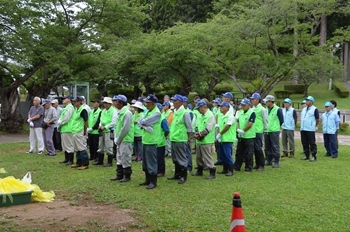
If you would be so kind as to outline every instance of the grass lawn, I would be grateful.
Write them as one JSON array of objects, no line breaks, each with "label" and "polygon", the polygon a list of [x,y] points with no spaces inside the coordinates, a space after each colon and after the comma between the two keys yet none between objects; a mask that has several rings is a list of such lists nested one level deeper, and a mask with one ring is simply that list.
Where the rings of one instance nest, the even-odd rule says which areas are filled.
[{"label": "grass lawn", "polygon": [[[349,190],[350,176],[348,170],[350,159],[347,146],[340,146],[339,159],[332,159],[324,156],[324,149],[319,143],[319,160],[315,163],[299,160],[303,156],[298,154],[296,159],[283,158],[279,170],[267,166],[265,171],[252,173],[236,172],[233,178],[219,175],[213,180],[206,180],[201,177],[188,176],[188,182],[181,186],[177,182],[159,178],[157,189],[149,190],[137,185],[145,179],[139,163],[133,163],[132,181],[124,184],[109,181],[115,174],[115,167],[111,168],[96,167],[92,165],[89,170],[79,171],[58,163],[62,158],[62,153],[55,157],[48,157],[36,155],[28,155],[24,153],[28,148],[28,143],[0,144],[0,167],[5,168],[8,174],[0,174],[0,178],[11,174],[19,179],[28,171],[32,171],[33,183],[37,184],[45,191],[54,190],[58,198],[62,198],[72,201],[88,195],[94,196],[95,200],[116,204],[121,208],[126,208],[136,210],[134,216],[139,219],[140,223],[134,226],[145,231],[229,231],[232,203],[232,194],[236,191],[240,192],[243,206],[247,231],[350,231],[350,213]],[[167,159],[167,170],[166,177],[172,175],[173,164]],[[0,229],[4,232],[6,226],[0,223]],[[296,153],[300,153],[300,141]],[[10,231],[17,231],[13,227]]]}]

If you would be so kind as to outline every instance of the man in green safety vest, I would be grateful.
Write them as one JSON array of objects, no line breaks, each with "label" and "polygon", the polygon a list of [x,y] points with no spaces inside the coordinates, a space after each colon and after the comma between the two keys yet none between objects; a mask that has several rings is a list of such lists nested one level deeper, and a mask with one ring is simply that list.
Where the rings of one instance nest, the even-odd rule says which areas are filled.
[{"label": "man in green safety vest", "polygon": [[65,152],[65,160],[59,163],[63,163],[67,165],[72,165],[74,160],[74,151],[71,126],[72,128],[72,116],[74,109],[74,107],[71,102],[72,98],[70,96],[66,96],[63,100],[63,103],[65,106],[62,110],[60,117],[57,123],[58,130],[60,131],[61,135],[62,148]]},{"label": "man in green safety vest", "polygon": [[84,170],[88,168],[89,164],[89,159],[88,154],[86,150],[87,146],[86,142],[87,138],[87,132],[86,132],[88,125],[88,114],[86,110],[82,105],[83,105],[83,98],[79,97],[74,98],[74,103],[75,109],[72,116],[72,134],[74,149],[76,153],[76,164],[72,164],[71,167],[74,168],[78,168],[78,170]]},{"label": "man in green safety vest", "polygon": [[93,105],[93,110],[90,111],[89,116],[87,134],[88,132],[88,141],[90,153],[90,160],[95,160],[95,162],[98,162],[98,153],[97,153],[99,142],[99,134],[98,129],[100,121],[101,111],[100,107],[99,109],[100,103],[100,99],[96,99],[91,101]]},{"label": "man in green safety vest", "polygon": [[132,147],[132,143],[134,140],[134,124],[132,118],[132,114],[127,105],[127,100],[126,96],[122,95],[118,95],[113,97],[113,101],[115,101],[117,110],[118,108],[118,117],[114,131],[114,143],[116,144],[117,148],[116,156],[117,162],[116,177],[110,180],[118,180],[121,182],[126,182],[130,181],[131,176],[132,172],[131,165]]},{"label": "man in green safety vest", "polygon": [[[171,126],[173,118],[173,111],[171,109],[171,103],[170,101],[166,101],[164,102],[163,103],[163,111],[162,115],[164,116],[167,121],[169,127]],[[170,135],[166,136],[166,141],[167,143],[165,149],[165,156],[167,157],[171,157],[171,142],[169,136]]]},{"label": "man in green safety vest", "polygon": [[[166,138],[169,134],[169,128],[168,123],[166,119],[162,113],[161,116],[161,136],[160,134],[161,139],[160,139],[158,144],[157,145],[157,160],[158,168],[157,177],[163,177],[165,173],[166,168],[165,159],[166,139]],[[161,103],[157,103],[157,106],[160,112],[164,111],[163,110],[163,107]]]},{"label": "man in green safety vest", "polygon": [[243,162],[245,162],[245,172],[251,172],[253,168],[254,143],[256,135],[254,122],[255,124],[256,114],[253,109],[250,108],[250,100],[246,98],[243,98],[240,103],[241,109],[238,117],[237,130],[238,140],[236,154],[236,160],[234,164],[234,168],[236,171],[240,171]]},{"label": "man in green safety vest", "polygon": [[175,166],[175,174],[171,177],[168,178],[168,180],[178,180],[178,184],[184,184],[187,179],[188,157],[187,159],[188,149],[189,145],[192,131],[191,117],[188,111],[187,112],[183,105],[184,100],[182,95],[177,94],[171,98],[173,102],[175,108],[174,113],[173,123],[170,129],[170,133],[172,160]]},{"label": "man in green safety vest", "polygon": [[203,171],[204,167],[208,167],[210,171],[210,175],[205,179],[214,179],[216,170],[212,156],[212,146],[215,140],[215,125],[216,123],[214,114],[209,110],[207,104],[204,100],[199,100],[196,106],[200,114],[197,118],[195,131],[194,137],[197,141],[196,149],[196,153],[197,171],[193,176],[203,176]]},{"label": "man in green safety vest", "polygon": [[272,165],[272,161],[274,158],[274,163],[273,168],[279,168],[280,152],[279,138],[281,127],[284,121],[283,114],[282,110],[274,103],[275,99],[273,95],[267,95],[264,100],[266,103],[268,114],[268,127],[264,137],[265,145],[266,157],[266,161],[265,165]]},{"label": "man in green safety vest", "polygon": [[[188,164],[187,167],[187,171],[190,172],[191,172],[193,167],[192,163],[192,159],[191,144],[192,142],[190,138],[188,145],[187,143],[186,155]],[[195,116],[191,109],[189,108],[188,107],[188,97],[184,96],[182,96],[183,100],[183,106],[185,110],[189,113],[191,121],[191,125],[192,124],[193,120],[195,120]]]}]

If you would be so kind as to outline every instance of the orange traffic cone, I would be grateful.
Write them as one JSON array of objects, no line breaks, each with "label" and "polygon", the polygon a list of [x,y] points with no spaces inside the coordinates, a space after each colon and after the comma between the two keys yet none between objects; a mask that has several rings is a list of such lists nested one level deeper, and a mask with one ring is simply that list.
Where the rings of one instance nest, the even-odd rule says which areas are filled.
[{"label": "orange traffic cone", "polygon": [[241,202],[240,195],[237,191],[236,193],[235,191],[233,199],[233,204],[231,220],[230,232],[246,232],[245,224],[244,219]]}]

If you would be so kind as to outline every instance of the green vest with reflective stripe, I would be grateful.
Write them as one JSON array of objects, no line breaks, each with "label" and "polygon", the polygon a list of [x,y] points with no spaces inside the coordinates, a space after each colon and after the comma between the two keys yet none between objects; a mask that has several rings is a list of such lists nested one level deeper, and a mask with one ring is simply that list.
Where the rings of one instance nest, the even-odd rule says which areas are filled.
[{"label": "green vest with reflective stripe", "polygon": [[201,132],[207,128],[207,123],[213,118],[214,118],[214,122],[213,127],[209,133],[205,136],[203,140],[196,140],[196,143],[199,144],[213,144],[215,140],[215,118],[213,113],[209,110],[207,110],[207,111],[204,115],[200,114],[198,114],[197,118],[197,122],[198,132]]},{"label": "green vest with reflective stripe", "polygon": [[140,112],[136,115],[137,112],[135,112],[135,114],[133,116],[134,132],[134,137],[138,136],[142,136],[142,132],[143,134],[142,130],[138,124],[139,123],[135,123],[136,120],[137,122],[141,119],[143,118],[144,114],[143,112]]},{"label": "green vest with reflective stripe", "polygon": [[63,108],[60,116],[60,120],[62,120],[65,116],[67,112],[67,111],[70,107],[72,110],[72,115],[68,122],[60,127],[60,132],[63,133],[72,133],[72,129],[71,127],[72,121],[72,117],[74,112],[74,108],[72,104],[71,103],[69,104]]},{"label": "green vest with reflective stripe", "polygon": [[186,109],[182,108],[181,109],[175,112],[174,113],[173,121],[170,130],[170,141],[175,142],[188,142],[188,138],[187,129],[186,125],[184,121],[184,116],[186,112]]},{"label": "green vest with reflective stripe", "polygon": [[227,122],[229,118],[229,116],[232,116],[234,119],[233,123],[230,127],[225,133],[221,135],[221,142],[236,142],[236,126],[235,119],[232,114],[228,111],[224,116],[222,113],[218,115],[218,121],[220,132],[226,127]]},{"label": "green vest with reflective stripe", "polygon": [[254,111],[256,115],[255,123],[254,124],[256,133],[263,133],[264,131],[264,124],[263,120],[262,113],[263,106],[260,104],[258,104],[254,109]]},{"label": "green vest with reflective stripe", "polygon": [[[152,126],[153,130],[153,132],[151,133],[145,130],[143,130],[142,141],[143,144],[154,145],[154,144],[158,144],[161,139],[161,122],[160,117],[158,121]],[[158,108],[159,107],[153,107],[155,108],[151,111],[147,111],[147,112],[144,117],[145,119],[149,117],[158,112],[159,114],[160,112]]]},{"label": "green vest with reflective stripe", "polygon": [[[242,109],[239,113],[239,125],[242,130],[246,127],[249,122],[251,115],[254,111],[254,110],[250,108],[249,110],[245,112]],[[244,134],[243,138],[248,139],[255,138],[256,136],[255,128],[254,123],[250,129],[244,133]]]},{"label": "green vest with reflective stripe", "polygon": [[274,105],[270,112],[269,108],[268,111],[268,127],[267,132],[279,132],[280,130],[280,122],[277,114],[279,107],[275,105]]},{"label": "green vest with reflective stripe", "polygon": [[[157,145],[159,146],[157,147],[161,147],[166,146],[166,139],[164,130],[162,128],[161,126],[161,128],[160,139]],[[160,122],[163,122],[161,121],[166,120],[164,116],[165,115],[161,115]]]},{"label": "green vest with reflective stripe", "polygon": [[[103,126],[105,126],[111,123],[112,121],[113,115],[115,111],[115,110],[112,106],[107,110],[108,109],[103,109],[101,113],[100,124]],[[110,132],[110,129],[106,129],[102,132]]]},{"label": "green vest with reflective stripe", "polygon": [[[115,128],[115,134],[117,138],[120,132],[124,124],[124,118],[126,114],[130,114],[130,115],[132,119],[132,114],[129,110],[127,106],[125,106],[119,111],[119,115]],[[127,133],[121,141],[122,142],[133,142],[134,140],[134,125],[133,121],[131,121],[130,128]]]},{"label": "green vest with reflective stripe", "polygon": [[72,133],[74,134],[82,132],[84,129],[84,123],[85,123],[83,118],[81,117],[81,113],[84,109],[83,105],[82,107],[81,105],[79,108],[74,110],[72,117]]},{"label": "green vest with reflective stripe", "polygon": [[[98,119],[99,115],[101,111],[101,109],[99,108],[95,109],[97,110],[94,109],[90,111],[88,121],[88,127],[91,128],[95,125]],[[92,134],[99,134],[98,129],[96,129],[89,133]]]}]

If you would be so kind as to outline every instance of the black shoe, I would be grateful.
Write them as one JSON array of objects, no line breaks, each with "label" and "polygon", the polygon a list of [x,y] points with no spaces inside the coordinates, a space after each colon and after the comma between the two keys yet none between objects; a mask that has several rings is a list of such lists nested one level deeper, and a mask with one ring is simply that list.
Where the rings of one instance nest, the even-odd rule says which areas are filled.
[{"label": "black shoe", "polygon": [[226,176],[233,176],[234,174],[234,169],[233,165],[229,165],[228,168],[228,172],[227,170]]},{"label": "black shoe", "polygon": [[139,186],[145,186],[150,184],[150,176],[148,172],[145,172],[145,181],[139,184]]},{"label": "black shoe", "polygon": [[215,179],[216,178],[215,174],[216,172],[216,168],[212,168],[214,169],[209,169],[210,173],[210,175],[205,178],[207,179]]}]

